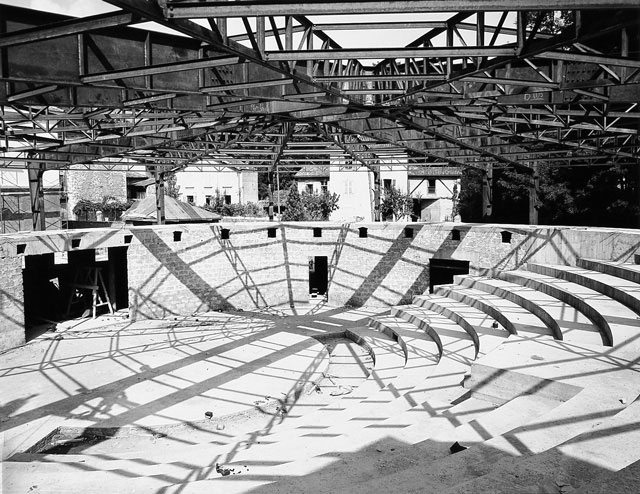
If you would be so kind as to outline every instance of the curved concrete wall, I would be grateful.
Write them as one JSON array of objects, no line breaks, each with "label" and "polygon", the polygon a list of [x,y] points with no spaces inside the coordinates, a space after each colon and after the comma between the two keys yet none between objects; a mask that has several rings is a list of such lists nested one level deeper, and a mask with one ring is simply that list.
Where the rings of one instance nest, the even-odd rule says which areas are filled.
[{"label": "curved concrete wall", "polygon": [[[532,262],[573,265],[582,257],[621,261],[633,260],[633,254],[640,249],[640,231],[631,230],[507,225],[365,223],[259,223],[198,224],[137,227],[124,229],[82,230],[0,235],[0,348],[9,348],[24,340],[24,318],[21,294],[21,257],[46,253],[128,245],[129,304],[133,317],[165,317],[219,309],[249,309],[261,306],[298,303],[308,300],[308,260],[314,256],[327,256],[329,267],[329,303],[339,305],[390,305],[409,302],[414,295],[423,293],[429,286],[429,258],[445,258],[470,261],[470,274],[482,274],[495,270],[510,270]],[[460,240],[452,240],[452,229],[460,230]],[[367,227],[367,238],[360,238],[360,227]],[[268,237],[268,228],[276,228],[275,237]],[[229,239],[222,239],[222,229],[229,230]],[[321,228],[321,237],[314,237],[314,228]],[[503,242],[505,231],[511,233],[509,242]],[[412,236],[404,235],[407,228],[411,229]]]}]

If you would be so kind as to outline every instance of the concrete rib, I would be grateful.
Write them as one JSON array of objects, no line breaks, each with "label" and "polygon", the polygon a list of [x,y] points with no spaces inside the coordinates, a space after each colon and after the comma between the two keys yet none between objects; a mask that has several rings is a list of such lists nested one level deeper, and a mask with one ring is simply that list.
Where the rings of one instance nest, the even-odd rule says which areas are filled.
[{"label": "concrete rib", "polygon": [[635,349],[640,348],[640,321],[634,311],[613,299],[585,286],[561,279],[527,271],[502,272],[501,276],[511,279],[518,279],[530,286],[534,285],[564,297],[566,301],[586,314],[600,327],[604,339],[611,345],[623,345],[629,349]]},{"label": "concrete rib", "polygon": [[552,265],[529,263],[527,266],[530,271],[545,275],[563,279],[567,281],[581,285],[594,290],[615,300],[626,306],[637,314],[640,314],[640,284],[608,274],[584,268],[569,266]]},{"label": "concrete rib", "polygon": [[476,356],[482,355],[490,351],[502,342],[510,333],[502,329],[493,327],[494,319],[483,312],[473,307],[450,298],[438,295],[422,295],[414,298],[414,305],[420,307],[425,308],[442,315],[464,328],[466,332],[470,334],[476,343]]},{"label": "concrete rib", "polygon": [[572,342],[575,341],[590,344],[602,344],[602,338],[598,327],[587,317],[581,312],[572,306],[557,298],[524,285],[502,279],[481,277],[479,280],[474,278],[473,286],[492,292],[497,287],[496,294],[504,295],[515,294],[519,297],[525,298],[532,304],[536,305],[546,312],[556,321],[561,332],[561,340]]},{"label": "concrete rib", "polygon": [[551,331],[543,321],[533,313],[519,305],[503,298],[483,291],[465,287],[460,285],[442,285],[435,288],[434,294],[447,297],[476,308],[490,316],[510,333],[531,338],[548,337],[553,337]]}]

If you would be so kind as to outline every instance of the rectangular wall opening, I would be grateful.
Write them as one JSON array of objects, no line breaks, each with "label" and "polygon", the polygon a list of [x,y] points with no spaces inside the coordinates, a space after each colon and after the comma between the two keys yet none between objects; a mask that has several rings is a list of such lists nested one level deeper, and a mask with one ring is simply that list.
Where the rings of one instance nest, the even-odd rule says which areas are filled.
[{"label": "rectangular wall opening", "polygon": [[453,276],[469,274],[469,261],[433,258],[429,262],[430,283],[429,292],[433,293],[434,286],[453,283]]},{"label": "rectangular wall opening", "polygon": [[127,246],[101,249],[101,255],[96,256],[96,249],[90,249],[58,253],[25,256],[23,274],[25,325],[25,337],[27,342],[53,327],[56,323],[77,318],[93,317],[93,287],[98,286],[98,299],[96,303],[96,315],[106,314],[110,313],[108,304],[98,306],[99,301],[108,299],[114,312],[128,308]]},{"label": "rectangular wall opening", "polygon": [[326,296],[328,285],[328,256],[316,256],[314,257],[309,257],[309,292],[312,298],[319,296]]}]

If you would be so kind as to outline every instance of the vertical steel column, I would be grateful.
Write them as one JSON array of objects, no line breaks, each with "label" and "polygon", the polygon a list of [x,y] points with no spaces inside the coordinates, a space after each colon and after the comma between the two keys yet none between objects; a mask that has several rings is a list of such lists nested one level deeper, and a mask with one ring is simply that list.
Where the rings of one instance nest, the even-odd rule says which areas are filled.
[{"label": "vertical steel column", "polygon": [[264,57],[265,48],[266,44],[265,17],[261,16],[256,18],[256,40],[261,57]]},{"label": "vertical steel column", "polygon": [[45,202],[44,199],[43,176],[45,168],[44,163],[34,163],[30,161],[27,163],[28,169],[28,175],[30,199],[33,231],[42,231],[46,230]]},{"label": "vertical steel column", "polygon": [[379,166],[372,167],[374,178],[374,222],[380,222],[381,220],[380,202],[381,198],[381,182],[380,175]]},{"label": "vertical steel column", "polygon": [[281,214],[281,207],[280,202],[281,194],[280,189],[279,168],[277,164],[276,165],[276,189],[278,192],[278,197],[277,210],[279,218]]},{"label": "vertical steel column", "polygon": [[[293,20],[292,16],[286,16],[285,25],[285,50],[293,50]],[[293,72],[295,65],[295,61],[288,62],[289,70]]]},{"label": "vertical steel column", "polygon": [[517,55],[520,55],[524,49],[526,41],[526,25],[527,11],[518,11],[517,14],[517,19],[516,23],[517,31]]},{"label": "vertical steel column", "polygon": [[218,18],[217,17],[216,22],[218,29],[218,30],[222,38],[223,43],[227,44],[228,34],[228,29],[227,18],[221,17],[223,18]]},{"label": "vertical steel column", "polygon": [[[313,29],[309,29],[307,40],[307,44],[306,46],[307,50],[312,50],[314,49],[314,45],[313,40],[314,34]],[[309,77],[313,77],[313,73],[314,63],[312,60],[308,60],[307,63],[307,76]]]},{"label": "vertical steel column", "polygon": [[[476,46],[484,46],[485,22],[485,13],[478,10],[477,14],[476,39]],[[483,57],[476,57],[476,67],[478,68],[482,65]]]},{"label": "vertical steel column", "polygon": [[483,222],[488,222],[491,220],[493,204],[492,206],[493,186],[493,163],[488,162],[482,172],[482,218]]},{"label": "vertical steel column", "polygon": [[533,172],[529,186],[529,224],[534,225],[538,225],[538,217],[539,201],[538,197],[539,187],[539,180],[538,167],[537,163],[532,166]]},{"label": "vertical steel column", "polygon": [[[274,213],[273,190],[273,185],[274,173],[271,169],[268,174],[268,182],[269,204],[268,211],[269,221],[274,221]],[[278,201],[279,203],[279,196]]]},{"label": "vertical steel column", "polygon": [[165,187],[164,182],[164,174],[157,165],[154,169],[155,184],[156,200],[156,222],[159,226],[165,224],[166,219],[165,214],[165,210],[164,191]]}]

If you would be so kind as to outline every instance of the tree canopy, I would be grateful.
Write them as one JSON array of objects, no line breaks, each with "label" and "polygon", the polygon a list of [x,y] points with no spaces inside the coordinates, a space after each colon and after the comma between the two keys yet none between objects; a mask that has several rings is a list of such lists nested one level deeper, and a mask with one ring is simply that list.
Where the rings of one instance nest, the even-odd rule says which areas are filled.
[{"label": "tree canopy", "polygon": [[[614,227],[636,227],[640,211],[638,205],[638,181],[637,174],[616,166],[593,168],[586,167],[576,168],[565,168],[540,165],[538,170],[539,180],[538,202],[539,224],[555,225],[605,226]],[[493,210],[491,221],[501,223],[528,223],[528,198],[531,176],[511,169],[498,169],[494,169]],[[460,210],[462,220],[466,222],[482,221],[482,171],[475,169],[465,169],[461,179]]]},{"label": "tree canopy", "polygon": [[324,191],[321,193],[310,193],[304,192],[300,194],[295,183],[290,186],[282,218],[285,221],[325,221],[329,220],[331,213],[338,209],[339,194]]}]

